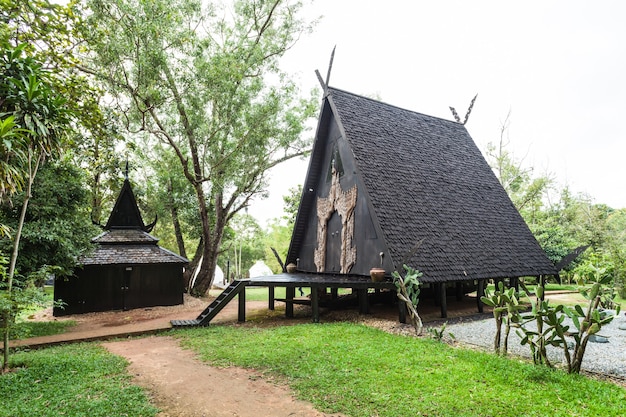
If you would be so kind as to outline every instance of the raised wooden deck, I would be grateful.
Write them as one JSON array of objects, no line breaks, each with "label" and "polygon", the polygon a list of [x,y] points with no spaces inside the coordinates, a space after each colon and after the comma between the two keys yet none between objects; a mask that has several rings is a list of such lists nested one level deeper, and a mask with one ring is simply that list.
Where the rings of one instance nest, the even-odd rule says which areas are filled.
[{"label": "raised wooden deck", "polygon": [[[360,314],[367,314],[369,310],[369,304],[368,289],[378,290],[387,289],[395,290],[395,284],[391,281],[373,282],[370,277],[342,275],[311,274],[306,273],[284,273],[275,275],[249,278],[247,286],[268,287],[269,291],[269,309],[273,311],[275,300],[286,304],[285,313],[287,317],[294,317],[294,304],[304,304],[303,300],[295,299],[296,288],[306,287],[311,289],[310,294],[310,303],[312,310],[312,322],[319,322],[319,311],[320,303],[319,290],[331,289],[332,296],[336,297],[338,288],[350,288],[356,291]],[[239,295],[240,311],[239,321],[245,321],[245,291]],[[285,287],[287,296],[283,299],[276,299],[274,295],[275,287]],[[406,314],[404,306],[400,304],[399,318],[402,323],[406,320]]]},{"label": "raised wooden deck", "polygon": [[[268,308],[273,311],[276,301],[285,303],[285,316],[294,318],[294,304],[310,305],[312,310],[312,322],[320,322],[320,306],[336,307],[343,301],[338,294],[338,288],[349,288],[356,297],[360,314],[366,314],[370,312],[370,298],[396,304],[398,308],[399,321],[405,324],[407,311],[404,303],[398,301],[395,296],[396,286],[390,279],[379,282],[372,281],[370,277],[359,276],[304,273],[283,273],[275,275],[258,277],[232,282],[226,290],[204,310],[196,320],[172,320],[172,326],[179,327],[209,325],[210,320],[227,304],[237,295],[238,301],[238,321],[244,322],[246,314],[246,287],[268,287]],[[441,317],[447,317],[447,299],[446,283],[428,283],[431,295],[441,310]],[[465,291],[462,282],[456,282],[456,297],[458,301],[462,301]],[[309,298],[296,297],[296,288],[310,288]],[[275,287],[285,287],[285,298],[275,298]],[[484,280],[479,280],[477,285],[478,289],[478,294],[482,294],[484,287]],[[482,312],[482,304],[478,295],[475,299],[479,312]],[[376,290],[371,294],[370,289]],[[327,289],[332,290],[329,295]],[[387,291],[386,295],[383,290]]]}]

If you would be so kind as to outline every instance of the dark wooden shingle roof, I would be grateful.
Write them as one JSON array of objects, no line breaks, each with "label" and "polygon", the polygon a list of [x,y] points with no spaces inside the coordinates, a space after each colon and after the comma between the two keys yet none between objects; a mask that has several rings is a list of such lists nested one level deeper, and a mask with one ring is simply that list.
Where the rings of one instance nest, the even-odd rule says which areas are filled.
[{"label": "dark wooden shingle roof", "polygon": [[328,92],[333,110],[341,123],[354,157],[390,254],[396,267],[416,243],[423,240],[422,245],[407,263],[424,272],[424,281],[450,281],[472,279],[529,276],[556,274],[555,269],[517,211],[464,126],[458,123],[421,114],[329,87]]},{"label": "dark wooden shingle roof", "polygon": [[92,253],[82,256],[79,260],[80,265],[125,265],[148,264],[188,264],[188,260],[168,250],[158,246],[158,239],[148,233],[155,224],[146,226],[143,221],[128,179],[126,179],[121,190],[103,233],[91,240],[97,245]]},{"label": "dark wooden shingle roof", "polygon": [[103,233],[92,240],[98,245],[92,253],[81,257],[80,262],[83,265],[121,265],[144,264],[188,264],[187,259],[157,245],[158,239],[143,231],[136,229],[113,229]]}]

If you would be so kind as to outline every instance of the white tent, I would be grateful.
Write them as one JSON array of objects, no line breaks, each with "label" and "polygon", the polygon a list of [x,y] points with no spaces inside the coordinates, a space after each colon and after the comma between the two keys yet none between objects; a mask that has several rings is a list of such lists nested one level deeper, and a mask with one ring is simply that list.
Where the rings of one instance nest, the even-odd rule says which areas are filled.
[{"label": "white tent", "polygon": [[273,273],[269,266],[266,265],[263,260],[258,260],[249,270],[249,277],[251,278],[260,276],[264,276],[273,275]]},{"label": "white tent", "polygon": [[228,281],[227,283],[226,278],[222,269],[217,265],[216,264],[215,274],[213,282],[213,287],[224,288],[228,287]]},{"label": "white tent", "polygon": [[[228,285],[222,269],[217,264],[216,266],[214,279],[212,285],[213,287],[222,288],[226,288]],[[192,276],[190,284],[190,288],[193,288],[196,279],[199,273],[203,260],[203,258],[201,258]]]}]

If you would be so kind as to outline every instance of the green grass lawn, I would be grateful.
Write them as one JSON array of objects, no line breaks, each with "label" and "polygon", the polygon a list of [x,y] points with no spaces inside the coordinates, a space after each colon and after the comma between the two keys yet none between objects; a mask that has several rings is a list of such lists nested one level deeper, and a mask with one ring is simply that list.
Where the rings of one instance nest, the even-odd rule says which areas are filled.
[{"label": "green grass lawn", "polygon": [[[32,308],[26,309],[17,316],[15,325],[11,328],[10,338],[13,340],[57,334],[65,332],[68,327],[74,326],[77,322],[70,320],[48,321],[35,322],[29,320],[29,317],[42,309],[42,307],[33,305]],[[52,306],[53,302],[53,286],[45,286],[43,289],[46,301],[44,308]]]},{"label": "green grass lawn", "polygon": [[432,340],[391,335],[362,325],[339,323],[287,326],[267,329],[251,328],[216,327],[182,330],[176,333],[183,345],[199,353],[202,359],[219,366],[235,365],[254,368],[284,379],[297,393],[301,399],[312,402],[318,409],[327,412],[340,412],[353,417],[366,416],[597,416],[623,415],[626,390],[612,384],[535,366],[518,360],[502,358],[487,353],[451,347]]},{"label": "green grass lawn", "polygon": [[[240,366],[253,368],[288,384],[301,399],[312,402],[320,411],[342,413],[351,417],[458,416],[625,416],[626,389],[609,383],[535,366],[522,360],[501,358],[489,353],[452,347],[429,339],[397,336],[354,323],[327,323],[264,328],[241,326],[213,326],[206,328],[178,330],[171,333],[181,340],[181,344],[199,353],[203,360],[217,366]],[[17,353],[10,358],[17,370],[0,376],[0,416],[154,416],[157,412],[141,389],[131,384],[124,359],[112,355],[96,344],[85,343]],[[50,334],[72,322],[31,323],[30,335]],[[267,288],[248,288],[247,300],[267,300]],[[276,298],[284,298],[284,288],[276,291]]]},{"label": "green grass lawn", "polygon": [[[534,366],[521,360],[500,358],[488,353],[452,347],[432,340],[393,335],[358,324],[335,323],[331,324],[308,324],[267,328],[223,326],[173,331],[183,345],[198,352],[203,359],[214,365],[251,367],[262,373],[288,383],[301,399],[312,402],[318,409],[327,412],[340,412],[352,417],[379,416],[614,416],[623,415],[626,390],[613,384]],[[110,354],[95,343],[85,343],[12,354],[12,364],[18,367],[14,372],[0,376],[0,416],[153,416],[157,413],[141,389],[130,384],[125,360]]]},{"label": "green grass lawn", "polygon": [[60,416],[109,417],[115,416],[138,417],[156,416],[157,409],[149,403],[148,398],[140,388],[131,384],[126,369],[127,364],[125,360],[111,354],[96,344],[75,344],[27,352],[17,353],[11,356],[11,363],[18,368],[9,374],[0,375],[0,416],[23,417],[56,417]]},{"label": "green grass lawn", "polygon": [[63,333],[70,327],[75,326],[76,322],[72,320],[54,321],[43,321],[39,322],[18,320],[11,329],[10,338],[13,340],[30,338],[34,337],[45,336]]}]

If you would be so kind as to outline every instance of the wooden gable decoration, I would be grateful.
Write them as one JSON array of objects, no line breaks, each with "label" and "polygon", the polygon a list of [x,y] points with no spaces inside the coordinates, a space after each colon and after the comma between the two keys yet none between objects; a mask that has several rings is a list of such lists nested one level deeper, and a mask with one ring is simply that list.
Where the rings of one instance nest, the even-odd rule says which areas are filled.
[{"label": "wooden gable decoration", "polygon": [[152,227],[147,227],[145,226],[133,192],[129,181],[126,177],[113,209],[104,228],[105,230],[109,230],[113,228],[137,228],[149,232],[151,231]]},{"label": "wooden gable decoration", "polygon": [[295,263],[299,272],[366,277],[372,267],[384,267],[388,277],[404,263],[423,272],[422,282],[445,282],[557,274],[555,268],[537,242],[463,125],[459,123],[421,114],[337,89],[328,87],[323,101],[316,136],[286,263]]}]

